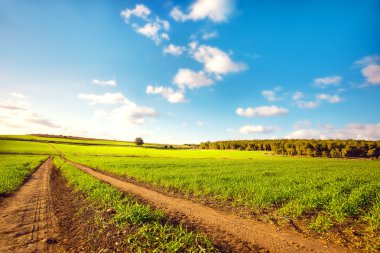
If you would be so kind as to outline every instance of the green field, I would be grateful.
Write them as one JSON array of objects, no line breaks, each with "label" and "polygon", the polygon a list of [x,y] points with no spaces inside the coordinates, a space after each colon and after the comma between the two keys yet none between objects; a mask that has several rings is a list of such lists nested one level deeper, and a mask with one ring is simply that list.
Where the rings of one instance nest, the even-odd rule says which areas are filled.
[{"label": "green field", "polygon": [[[229,159],[259,159],[264,158],[271,152],[252,152],[246,151],[224,150],[218,150],[182,149],[169,149],[147,148],[127,147],[105,146],[83,146],[64,144],[54,144],[55,147],[66,155],[89,156],[119,156],[142,157],[187,158],[206,158]],[[275,160],[278,157],[274,157]]]},{"label": "green field", "polygon": [[[187,195],[205,198],[216,202],[231,204],[235,206],[244,206],[259,213],[268,209],[274,210],[277,215],[283,215],[297,218],[307,214],[318,214],[318,221],[323,218],[325,223],[344,222],[347,218],[358,217],[369,224],[374,229],[380,228],[379,214],[380,210],[380,161],[300,158],[275,158],[271,157],[249,160],[199,159],[150,158],[96,157],[90,156],[72,156],[68,158],[83,164],[118,175],[127,176],[141,182],[145,182],[168,191],[180,192]],[[311,220],[310,226],[313,227],[315,222]],[[322,224],[315,229],[321,229]]]},{"label": "green field", "polygon": [[149,206],[144,204],[139,204],[133,197],[126,196],[114,188],[105,183],[103,183],[69,164],[64,162],[60,158],[55,158],[55,163],[68,183],[77,190],[83,192],[90,201],[98,208],[105,210],[112,207],[116,212],[111,221],[122,228],[129,228],[130,232],[126,235],[125,242],[132,252],[219,252],[213,246],[209,240],[195,233],[188,231],[180,225],[177,226],[168,224],[162,212],[154,210]]},{"label": "green field", "polygon": [[57,154],[57,152],[51,147],[48,144],[39,142],[27,141],[5,140],[0,140],[0,153],[4,153],[25,154],[47,154],[45,155]]},{"label": "green field", "polygon": [[0,154],[0,196],[6,194],[10,193],[19,187],[23,182],[27,176],[31,174],[38,165],[48,157],[44,156],[16,155],[8,155]]},{"label": "green field", "polygon": [[[69,159],[96,169],[137,181],[173,194],[218,206],[222,209],[226,207],[249,213],[261,220],[294,220],[306,230],[314,233],[326,235],[339,233],[342,240],[348,236],[358,247],[372,250],[380,248],[380,242],[377,238],[380,234],[380,160],[316,158],[276,156],[269,152],[222,150],[140,148],[136,147],[104,145],[78,145],[63,143],[43,143],[39,142],[0,140],[0,153],[25,153],[61,155]],[[61,167],[62,174],[76,187],[90,196],[93,182],[89,177],[67,165]],[[96,202],[108,201],[109,196],[94,196]],[[12,160],[13,155],[1,155]],[[355,236],[353,230],[360,235]],[[33,156],[18,156],[28,158]]]}]

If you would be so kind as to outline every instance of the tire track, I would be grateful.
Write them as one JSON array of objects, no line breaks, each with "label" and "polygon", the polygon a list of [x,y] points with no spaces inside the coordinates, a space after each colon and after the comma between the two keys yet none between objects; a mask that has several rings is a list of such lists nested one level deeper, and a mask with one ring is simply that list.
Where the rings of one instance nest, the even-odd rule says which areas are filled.
[{"label": "tire track", "polygon": [[168,196],[150,189],[124,181],[115,178],[96,171],[86,166],[64,159],[68,162],[85,172],[123,191],[137,196],[147,201],[157,208],[162,209],[171,217],[179,217],[187,222],[196,226],[206,232],[213,239],[224,238],[232,244],[239,242],[246,242],[249,246],[253,244],[264,250],[273,252],[348,252],[352,250],[327,243],[320,240],[306,238],[292,231],[284,231],[273,225],[260,223],[256,221],[228,214],[222,213],[216,210],[198,203],[179,198]]},{"label": "tire track", "polygon": [[52,199],[50,187],[50,183],[51,171],[53,167],[52,157],[50,157],[33,173],[28,181],[11,197],[4,199],[0,207],[0,252],[65,252],[57,242],[59,231],[56,218],[55,218],[52,206]]}]

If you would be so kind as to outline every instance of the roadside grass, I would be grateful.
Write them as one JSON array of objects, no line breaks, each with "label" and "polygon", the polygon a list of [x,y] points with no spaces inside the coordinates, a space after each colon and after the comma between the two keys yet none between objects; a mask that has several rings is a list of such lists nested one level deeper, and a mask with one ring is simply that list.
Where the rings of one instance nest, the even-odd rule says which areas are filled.
[{"label": "roadside grass", "polygon": [[[183,228],[181,225],[176,226],[168,223],[165,219],[164,214],[160,211],[154,210],[148,205],[138,203],[135,199],[124,195],[119,191],[105,183],[98,180],[56,157],[54,161],[63,176],[73,188],[81,192],[97,207],[105,211],[110,208],[114,210],[115,214],[110,222],[114,223],[121,228],[129,227],[133,232],[126,235],[125,240],[126,245],[132,252],[216,252],[218,251],[207,238]],[[96,222],[103,222],[99,220]]]},{"label": "roadside grass", "polygon": [[45,154],[47,155],[56,154],[56,151],[51,148],[48,144],[44,143],[28,141],[3,140],[0,140],[0,153],[4,153],[25,154]]},{"label": "roadside grass", "polygon": [[46,156],[14,155],[10,155],[0,154],[0,196],[11,193],[15,190],[23,183],[27,176],[29,176],[37,167],[40,164],[48,157]]},{"label": "roadside grass", "polygon": [[90,156],[68,156],[68,158],[93,168],[149,184],[154,187],[170,192],[180,193],[192,197],[206,199],[218,203],[222,206],[226,204],[238,207],[244,207],[259,214],[270,211],[274,216],[293,218],[301,218],[307,215],[311,215],[310,228],[320,232],[326,231],[334,227],[334,224],[341,224],[350,219],[355,219],[361,223],[365,223],[368,229],[374,231],[379,231],[380,227],[379,217],[380,195],[380,161],[301,158],[286,157],[276,158],[268,157],[264,159],[248,160],[197,159],[153,158]]}]

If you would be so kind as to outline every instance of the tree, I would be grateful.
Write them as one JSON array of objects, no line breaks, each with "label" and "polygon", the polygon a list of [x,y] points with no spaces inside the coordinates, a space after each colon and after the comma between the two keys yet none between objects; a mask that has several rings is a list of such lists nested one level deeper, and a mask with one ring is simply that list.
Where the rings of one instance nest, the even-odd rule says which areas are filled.
[{"label": "tree", "polygon": [[134,142],[137,146],[142,146],[144,143],[143,139],[141,137],[137,137]]}]

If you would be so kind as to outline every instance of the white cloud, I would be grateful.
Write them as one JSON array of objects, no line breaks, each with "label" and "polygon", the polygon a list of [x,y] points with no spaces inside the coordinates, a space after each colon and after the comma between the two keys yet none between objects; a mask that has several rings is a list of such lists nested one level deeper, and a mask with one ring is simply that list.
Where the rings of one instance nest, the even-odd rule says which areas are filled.
[{"label": "white cloud", "polygon": [[126,121],[133,124],[143,124],[145,123],[145,119],[146,117],[150,117],[157,116],[158,114],[153,108],[136,106],[138,105],[135,104],[132,104],[128,105],[123,105],[112,110],[109,114],[109,115],[113,120],[122,121]]},{"label": "white cloud", "polygon": [[184,90],[180,90],[174,91],[175,90],[169,87],[165,87],[161,86],[157,87],[153,87],[152,85],[148,85],[146,91],[147,94],[161,94],[168,102],[173,103],[181,103],[186,102],[185,96],[184,94]]},{"label": "white cloud", "polygon": [[0,99],[0,109],[15,110],[26,110],[26,108],[25,108],[19,104],[6,101],[1,101]]},{"label": "white cloud", "polygon": [[325,100],[329,102],[330,103],[337,103],[341,102],[341,98],[337,95],[323,94],[320,94],[316,95],[316,98],[320,100]]},{"label": "white cloud", "polygon": [[341,83],[342,79],[342,77],[340,76],[327,76],[325,77],[315,78],[314,81],[314,85],[321,88],[324,88],[328,86],[335,85],[339,85]]},{"label": "white cloud", "polygon": [[218,32],[216,31],[212,31],[214,32],[205,32],[203,33],[201,38],[204,40],[208,40],[214,38],[216,38],[218,36]]},{"label": "white cloud", "polygon": [[170,24],[168,21],[161,19],[156,15],[155,18],[151,17],[151,13],[150,9],[145,6],[141,4],[137,4],[134,9],[126,9],[121,11],[121,15],[124,19],[124,20],[128,25],[132,15],[144,21],[142,25],[135,23],[132,24],[132,28],[133,28],[135,32],[145,36],[153,40],[157,45],[161,43],[162,40],[170,40],[168,33],[163,31],[170,31]]},{"label": "white cloud", "polygon": [[236,111],[236,112],[239,116],[250,117],[265,117],[274,116],[285,115],[288,113],[288,109],[279,107],[273,105],[271,106],[264,106],[253,108],[245,108],[247,109],[242,108],[238,108]]},{"label": "white cloud", "polygon": [[[24,107],[23,103],[15,102],[4,101],[0,101],[0,126],[3,125],[0,129],[7,128],[11,128],[18,131],[21,129],[27,129],[28,131],[39,130],[37,131],[51,129],[56,129],[60,127],[59,125],[54,123],[43,116],[37,113],[28,107]],[[24,132],[29,133],[31,132]]]},{"label": "white cloud", "polygon": [[370,124],[352,123],[346,125],[342,128],[335,128],[331,126],[327,127],[324,126],[319,129],[298,129],[287,135],[283,138],[302,139],[353,139],[376,140],[380,140],[380,123],[374,124]]},{"label": "white cloud", "polygon": [[277,94],[275,90],[264,90],[260,93],[270,102],[277,101],[277,100],[281,100],[281,98],[276,96],[278,95]]},{"label": "white cloud", "polygon": [[160,44],[163,39],[165,40],[169,40],[169,35],[166,33],[160,33],[161,28],[162,30],[162,25],[157,22],[153,22],[149,23],[146,23],[145,26],[141,27],[135,24],[134,23],[134,28],[136,32],[145,36],[153,40],[156,44]]},{"label": "white cloud", "polygon": [[376,64],[380,62],[380,55],[370,55],[372,56],[367,56],[355,62],[355,63],[353,64],[366,66]]},{"label": "white cloud", "polygon": [[170,14],[176,21],[182,21],[192,20],[196,21],[208,18],[214,22],[226,22],[234,9],[234,4],[233,0],[196,0],[189,8],[188,14],[183,13],[178,7],[173,8]]},{"label": "white cloud", "polygon": [[189,69],[183,69],[181,68],[173,78],[173,83],[177,85],[182,89],[186,87],[191,88],[189,89],[197,88],[205,86],[209,86],[213,84],[214,82],[213,80],[208,77],[207,76],[203,71],[195,72]]},{"label": "white cloud", "polygon": [[168,46],[164,48],[163,52],[166,54],[171,54],[175,56],[179,56],[182,55],[185,50],[185,47],[180,46],[176,46],[172,44],[168,45]]},{"label": "white cloud", "polygon": [[145,20],[148,20],[148,17],[151,13],[150,9],[145,6],[141,4],[136,4],[135,8],[133,9],[126,9],[122,11],[120,15],[123,17],[125,22],[128,23],[131,17],[134,16],[141,18]]},{"label": "white cloud", "polygon": [[294,92],[294,93],[292,97],[293,100],[298,100],[304,97],[304,94],[301,92],[298,91]]},{"label": "white cloud", "polygon": [[103,86],[117,86],[117,84],[115,80],[101,80],[95,79],[91,81],[93,82],[92,83],[96,85]]},{"label": "white cloud", "polygon": [[226,74],[230,73],[243,71],[247,69],[247,65],[245,63],[232,61],[228,54],[218,48],[204,45],[198,46],[195,43],[194,48],[195,49],[190,52],[194,59],[203,64],[205,71],[219,75],[220,74]]},{"label": "white cloud", "polygon": [[131,103],[124,97],[124,95],[120,93],[106,93],[102,95],[90,94],[79,94],[78,97],[79,98],[83,100],[89,101],[89,104],[92,105],[98,104],[111,105],[127,103]]},{"label": "white cloud", "polygon": [[16,98],[21,99],[25,99],[28,98],[24,95],[16,92],[12,92],[11,95]]},{"label": "white cloud", "polygon": [[374,85],[380,85],[380,65],[372,64],[371,64],[362,69],[362,73],[366,78],[367,83]]},{"label": "white cloud", "polygon": [[104,111],[96,111],[95,114],[97,116],[103,116],[107,118],[115,121],[126,122],[134,124],[143,124],[146,117],[151,117],[159,114],[152,108],[140,106],[129,100],[121,93],[106,93],[102,95],[90,94],[79,94],[77,98],[88,101],[90,105],[100,104],[107,105],[122,105],[119,107],[115,108],[108,113]]},{"label": "white cloud", "polygon": [[245,134],[262,133],[269,133],[273,132],[273,131],[272,127],[266,127],[259,125],[247,125],[240,128],[239,131],[241,134]]},{"label": "white cloud", "polygon": [[319,103],[315,101],[297,101],[297,104],[299,108],[304,109],[311,109],[315,108],[319,106]]}]

